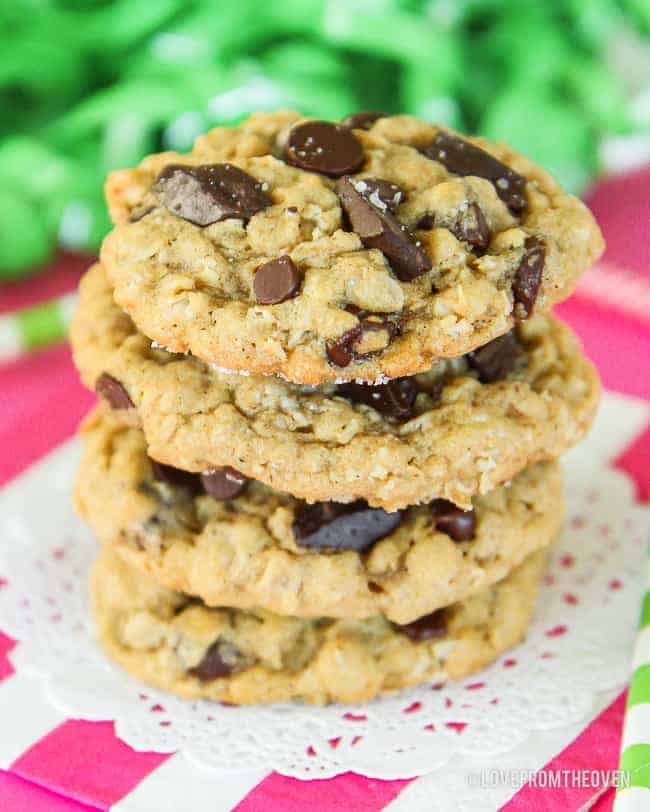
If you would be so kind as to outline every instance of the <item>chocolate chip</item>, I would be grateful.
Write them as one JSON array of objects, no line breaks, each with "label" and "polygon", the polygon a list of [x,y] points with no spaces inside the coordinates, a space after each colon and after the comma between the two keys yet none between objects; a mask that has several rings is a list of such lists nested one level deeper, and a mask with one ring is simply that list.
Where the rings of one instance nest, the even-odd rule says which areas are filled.
[{"label": "chocolate chip", "polygon": [[283,255],[260,266],[255,273],[253,286],[256,299],[261,304],[277,304],[295,296],[300,288],[302,276],[300,271],[288,255]]},{"label": "chocolate chip", "polygon": [[439,609],[408,624],[392,624],[394,629],[400,633],[404,634],[414,642],[422,642],[432,639],[437,639],[445,637],[447,633],[447,624],[446,609]]},{"label": "chocolate chip", "polygon": [[473,510],[464,511],[453,503],[444,499],[436,499],[431,502],[429,507],[437,530],[448,535],[455,541],[468,541],[474,538],[476,527],[476,516]]},{"label": "chocolate chip", "polygon": [[200,476],[201,482],[207,494],[218,500],[223,501],[236,498],[242,492],[246,485],[247,479],[244,475],[232,467],[227,466],[221,468],[213,469],[203,472]]},{"label": "chocolate chip", "polygon": [[113,410],[120,410],[134,408],[134,404],[131,399],[127,391],[121,382],[112,376],[106,373],[102,373],[97,380],[95,384],[95,389],[96,393],[105,399]]},{"label": "chocolate chip", "polygon": [[541,284],[546,254],[546,247],[544,242],[536,237],[528,237],[525,242],[523,255],[516,271],[512,287],[514,304],[513,312],[516,320],[527,320],[532,314]]},{"label": "chocolate chip", "polygon": [[503,379],[515,369],[524,357],[524,350],[515,333],[512,329],[510,332],[467,354],[468,364],[477,371],[479,379],[482,383],[491,383]]},{"label": "chocolate chip", "polygon": [[352,401],[370,406],[383,415],[403,423],[413,417],[413,408],[418,392],[418,387],[413,378],[404,377],[392,380],[385,384],[373,385],[360,384],[354,382],[342,384],[337,387],[337,393]]},{"label": "chocolate chip", "polygon": [[150,458],[150,462],[155,479],[165,483],[173,487],[182,488],[194,494],[201,492],[201,484],[198,475],[167,465],[158,462]]},{"label": "chocolate chip", "polygon": [[336,191],[353,229],[359,236],[365,247],[380,250],[390,263],[397,277],[402,281],[410,281],[432,268],[431,260],[412,234],[388,211],[379,209],[357,189],[358,182],[346,177],[337,182]]},{"label": "chocolate chip", "polygon": [[327,502],[305,505],[297,512],[293,525],[294,538],[299,546],[320,549],[353,550],[361,552],[393,531],[400,524],[402,517],[399,511],[390,513],[382,509],[369,507],[365,501],[359,500],[349,504]]},{"label": "chocolate chip", "polygon": [[353,360],[366,358],[372,356],[374,352],[362,353],[358,351],[358,346],[364,335],[370,332],[383,331],[387,333],[388,344],[394,336],[400,332],[400,322],[380,317],[365,318],[360,316],[361,320],[357,326],[347,331],[338,338],[326,343],[326,354],[331,363],[340,367],[344,367],[350,364]]},{"label": "chocolate chip", "polygon": [[337,177],[357,171],[363,164],[365,157],[362,144],[350,130],[343,126],[323,121],[311,121],[294,127],[290,132],[285,152],[288,163],[303,169]]},{"label": "chocolate chip", "polygon": [[341,121],[341,126],[351,129],[361,129],[366,130],[370,129],[377,120],[386,117],[385,113],[370,111],[363,111],[348,116]]},{"label": "chocolate chip", "polygon": [[189,674],[203,682],[211,681],[215,679],[226,677],[238,669],[239,653],[235,646],[224,641],[217,640],[209,647],[200,663],[196,666],[188,670]]},{"label": "chocolate chip", "polygon": [[489,180],[494,185],[496,193],[512,212],[518,213],[523,210],[526,204],[525,189],[526,179],[487,152],[465,140],[446,132],[438,132],[431,144],[419,148],[420,152],[430,159],[440,162],[452,173],[462,176],[474,175]]},{"label": "chocolate chip", "polygon": [[380,210],[394,212],[400,204],[404,201],[405,197],[403,189],[398,185],[386,180],[375,178],[356,178],[351,180],[356,191],[362,195],[374,206]]},{"label": "chocolate chip", "polygon": [[173,213],[186,220],[200,226],[204,226],[227,219],[234,218],[248,220],[256,213],[272,205],[272,200],[261,182],[232,164],[223,163],[196,166],[172,164],[163,169],[152,189],[162,204]]}]

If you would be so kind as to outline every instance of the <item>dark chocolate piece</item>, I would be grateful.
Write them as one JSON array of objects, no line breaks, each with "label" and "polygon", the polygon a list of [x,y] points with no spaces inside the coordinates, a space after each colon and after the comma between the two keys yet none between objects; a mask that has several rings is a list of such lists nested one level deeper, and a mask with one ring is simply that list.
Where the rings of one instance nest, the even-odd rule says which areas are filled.
[{"label": "dark chocolate piece", "polygon": [[404,377],[391,380],[385,384],[369,385],[353,382],[341,384],[337,387],[337,393],[352,401],[370,406],[383,415],[394,419],[399,422],[405,422],[413,417],[413,409],[418,392],[418,387],[414,379],[410,377]]},{"label": "dark chocolate piece", "polygon": [[383,210],[374,205],[370,198],[366,198],[357,187],[364,182],[345,177],[338,181],[336,190],[353,230],[357,233],[365,247],[381,251],[389,262],[396,276],[402,281],[411,281],[418,276],[430,270],[432,266],[430,258],[411,232],[403,225],[387,210]]},{"label": "dark chocolate piece", "polygon": [[280,303],[295,296],[300,288],[302,276],[300,270],[293,262],[288,255],[283,255],[262,265],[256,270],[253,283],[255,297],[260,304],[275,304]]},{"label": "dark chocolate piece", "polygon": [[383,317],[379,317],[359,312],[360,321],[358,325],[342,334],[339,338],[329,341],[326,345],[326,351],[329,361],[336,366],[345,367],[355,360],[366,358],[374,354],[374,352],[359,353],[357,347],[365,333],[376,331],[387,331],[389,344],[395,335],[399,334],[401,327],[400,321]]},{"label": "dark chocolate piece", "polygon": [[436,529],[448,535],[456,542],[469,541],[474,538],[476,529],[476,516],[474,510],[465,511],[446,499],[436,499],[431,502],[429,507]]},{"label": "dark chocolate piece", "polygon": [[183,488],[194,494],[199,493],[202,489],[200,480],[197,474],[189,472],[164,464],[158,462],[150,458],[150,462],[153,472],[154,478],[173,487]]},{"label": "dark chocolate piece", "polygon": [[95,389],[96,393],[105,399],[113,410],[120,410],[134,408],[134,404],[123,384],[115,378],[107,373],[102,373],[97,380],[95,384]]},{"label": "dark chocolate piece", "polygon": [[395,630],[407,636],[414,642],[423,642],[432,639],[437,639],[445,637],[447,633],[447,624],[446,609],[442,608],[422,617],[408,624],[392,624]]},{"label": "dark chocolate piece", "polygon": [[238,666],[239,652],[233,645],[224,641],[217,640],[209,647],[200,663],[196,666],[188,670],[189,674],[203,682],[208,682],[220,678],[226,677],[239,670]]},{"label": "dark chocolate piece", "polygon": [[230,466],[226,466],[221,468],[213,469],[203,472],[200,476],[201,482],[207,494],[220,501],[224,501],[236,498],[244,489],[248,480],[246,476]]},{"label": "dark chocolate piece", "polygon": [[516,271],[512,287],[514,304],[513,312],[516,320],[526,320],[532,315],[542,281],[542,277],[545,263],[546,251],[545,243],[537,237],[530,236],[525,240],[524,251],[520,263]]},{"label": "dark chocolate piece", "polygon": [[495,188],[497,194],[513,213],[519,213],[525,208],[526,202],[525,191],[526,179],[487,152],[471,143],[449,133],[440,131],[430,144],[419,148],[420,152],[430,159],[440,162],[452,173],[462,176],[474,175],[489,180]]},{"label": "dark chocolate piece", "polygon": [[390,513],[380,508],[370,508],[363,499],[349,504],[327,502],[305,505],[297,511],[293,525],[294,536],[298,546],[320,549],[364,551],[377,541],[394,531],[403,519],[400,511]]},{"label": "dark chocolate piece", "polygon": [[164,168],[152,188],[159,200],[169,211],[186,220],[200,226],[205,226],[227,219],[235,218],[247,220],[273,203],[265,188],[265,184],[228,162],[196,166],[172,164]]},{"label": "dark chocolate piece", "polygon": [[288,163],[303,169],[335,177],[355,172],[363,165],[365,158],[363,147],[352,131],[344,126],[323,121],[309,121],[295,127],[290,131],[285,151],[285,156]]},{"label": "dark chocolate piece", "polygon": [[524,357],[524,350],[517,337],[515,331],[511,330],[504,335],[475,350],[468,353],[466,357],[471,367],[475,369],[478,374],[479,380],[483,383],[491,383],[503,379],[515,369]]},{"label": "dark chocolate piece", "polygon": [[349,115],[341,121],[341,125],[350,129],[359,129],[366,130],[370,129],[375,122],[381,118],[386,117],[385,113],[370,111],[364,111]]},{"label": "dark chocolate piece", "polygon": [[394,212],[400,204],[404,201],[405,197],[404,191],[399,185],[386,180],[375,178],[355,178],[351,180],[355,189],[374,206],[382,211],[387,211]]}]

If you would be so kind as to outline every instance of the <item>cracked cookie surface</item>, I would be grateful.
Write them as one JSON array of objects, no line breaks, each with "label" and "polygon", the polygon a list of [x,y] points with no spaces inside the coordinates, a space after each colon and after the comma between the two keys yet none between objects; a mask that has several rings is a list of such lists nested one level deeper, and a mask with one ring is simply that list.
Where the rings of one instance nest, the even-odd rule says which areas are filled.
[{"label": "cracked cookie surface", "polygon": [[[293,382],[314,384],[335,380],[376,381],[424,372],[439,358],[460,356],[510,330],[516,318],[526,318],[531,310],[542,313],[572,293],[577,277],[603,253],[603,238],[589,210],[538,166],[505,146],[477,138],[460,139],[440,128],[408,116],[380,117],[365,130],[306,123],[295,113],[255,114],[235,128],[217,128],[199,138],[190,154],[163,153],[147,157],[138,168],[114,172],[107,181],[107,199],[115,227],[103,243],[102,256],[118,302],[147,336],[174,352],[186,352],[227,369],[280,374]],[[255,280],[262,267],[266,278]]]},{"label": "cracked cookie surface", "polygon": [[483,667],[524,638],[534,608],[538,585],[546,565],[546,552],[535,553],[504,580],[464,601],[401,629],[380,616],[361,620],[301,620],[257,610],[249,612],[208,608],[183,594],[166,590],[131,568],[106,546],[95,565],[91,580],[91,596],[99,639],[109,655],[135,678],[188,699],[205,698],[239,704],[297,700],[316,704],[366,701],[383,692],[430,681],[437,683],[462,678]]},{"label": "cracked cookie surface", "polygon": [[[439,504],[419,506],[395,515],[396,527],[385,528],[379,539],[361,549],[328,549],[322,535],[313,536],[317,546],[304,546],[295,525],[304,526],[304,503],[252,481],[232,499],[215,499],[199,485],[168,471],[160,473],[147,457],[142,431],[120,425],[102,406],[87,419],[81,432],[85,449],[76,487],[77,509],[103,543],[116,549],[122,557],[170,589],[197,596],[210,606],[230,606],[244,609],[261,608],[282,614],[304,617],[364,618],[381,613],[397,623],[408,623],[443,606],[462,599],[502,579],[529,554],[548,546],[559,531],[564,513],[559,464],[541,463],[519,474],[510,485],[474,499],[472,512],[441,515]],[[340,537],[344,528],[333,522],[333,532]],[[320,519],[326,528],[327,516]]]},{"label": "cracked cookie surface", "polygon": [[[81,281],[79,306],[70,330],[75,359],[86,385],[108,394],[98,382],[106,374],[121,390],[114,416],[144,429],[149,455],[160,462],[195,472],[229,465],[249,477],[308,501],[365,499],[370,505],[392,510],[441,497],[467,508],[476,493],[486,493],[537,461],[554,459],[584,435],[596,409],[599,390],[597,374],[568,329],[549,317],[535,317],[517,326],[518,360],[509,373],[482,349],[473,358],[442,361],[427,374],[417,376],[417,396],[410,406],[411,419],[394,419],[333,384],[313,387],[294,385],[275,377],[227,375],[194,358],[152,348],[150,341],[136,330],[128,316],[116,306],[101,265],[95,265]],[[505,377],[484,384],[481,379],[499,377],[506,371]]]}]

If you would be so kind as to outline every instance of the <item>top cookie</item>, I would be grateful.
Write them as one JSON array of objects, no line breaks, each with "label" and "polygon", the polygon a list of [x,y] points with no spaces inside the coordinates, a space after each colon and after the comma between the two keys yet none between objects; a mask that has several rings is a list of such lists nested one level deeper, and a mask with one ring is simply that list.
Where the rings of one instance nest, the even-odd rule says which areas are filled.
[{"label": "top cookie", "polygon": [[199,138],[190,154],[163,153],[147,157],[138,168],[111,173],[107,183],[107,199],[115,227],[104,242],[101,255],[119,303],[146,336],[174,352],[187,352],[225,369],[279,375],[298,383],[355,380],[371,382],[418,373],[430,368],[435,358],[460,356],[508,331],[514,323],[569,296],[577,278],[603,251],[603,240],[591,213],[578,199],[565,193],[548,173],[502,144],[465,138],[408,116],[380,117],[373,121],[333,124],[303,120],[297,113],[254,114],[237,128],[217,128]]}]

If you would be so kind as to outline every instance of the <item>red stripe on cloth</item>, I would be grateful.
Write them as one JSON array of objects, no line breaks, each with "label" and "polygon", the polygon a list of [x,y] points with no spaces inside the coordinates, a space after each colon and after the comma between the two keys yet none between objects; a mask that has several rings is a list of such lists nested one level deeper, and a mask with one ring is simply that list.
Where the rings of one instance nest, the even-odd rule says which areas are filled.
[{"label": "red stripe on cloth", "polygon": [[609,788],[598,799],[589,809],[589,812],[612,812],[614,801],[616,796],[616,792],[614,788]]},{"label": "red stripe on cloth", "polygon": [[136,752],[115,736],[113,723],[69,720],[60,725],[20,756],[11,767],[12,772],[43,787],[84,803],[90,803],[106,811],[129,793],[148,775],[169,758],[169,754]]},{"label": "red stripe on cloth", "polygon": [[4,313],[36,304],[61,295],[75,289],[83,272],[93,260],[89,257],[71,254],[63,254],[52,265],[28,278],[0,284],[0,313]]},{"label": "red stripe on cloth", "polygon": [[[625,690],[583,731],[560,753],[545,765],[543,772],[554,773],[567,770],[574,774],[584,771],[615,770],[618,766],[622,728],[626,699]],[[599,793],[599,787],[589,786],[590,781],[584,781],[587,786],[573,787],[570,775],[566,786],[556,787],[545,786],[543,790],[529,782],[516,793],[511,800],[501,808],[501,812],[543,812],[547,810],[562,810],[572,812],[585,808]]]},{"label": "red stripe on cloth", "polygon": [[4,771],[0,770],[0,809],[4,812],[53,812],[97,812],[97,807],[81,804],[76,801],[58,795]]},{"label": "red stripe on cloth", "polygon": [[83,387],[72,364],[70,351],[68,345],[61,345],[0,367],[0,411],[2,418],[0,425],[0,448],[5,450],[0,457],[0,485],[4,484],[37,459],[44,455],[73,434],[80,420],[94,403],[94,396]]},{"label": "red stripe on cloth", "polygon": [[650,501],[650,424],[646,429],[615,461],[615,467],[625,471],[634,479],[637,487],[637,494],[640,501]]},{"label": "red stripe on cloth", "polygon": [[9,659],[8,655],[15,645],[15,641],[4,633],[0,631],[0,682],[12,675],[14,671],[13,667]]},{"label": "red stripe on cloth", "polygon": [[601,377],[606,388],[645,399],[650,399],[650,376],[648,372],[648,359],[650,355],[650,329],[630,318],[624,318],[608,309],[593,302],[582,299],[578,295],[554,309],[556,314],[570,325],[579,335],[588,356],[596,361]]},{"label": "red stripe on cloth", "polygon": [[587,197],[586,202],[592,209],[605,236],[607,243],[605,259],[638,271],[650,277],[650,242],[648,238],[648,223],[650,219],[650,167],[642,170],[623,174],[601,180]]},{"label": "red stripe on cloth", "polygon": [[303,781],[273,773],[254,788],[235,808],[232,812],[304,812],[311,809],[321,812],[375,812],[384,808],[409,784],[411,779],[390,781],[368,778],[352,773],[346,773],[330,779],[307,781]]}]

